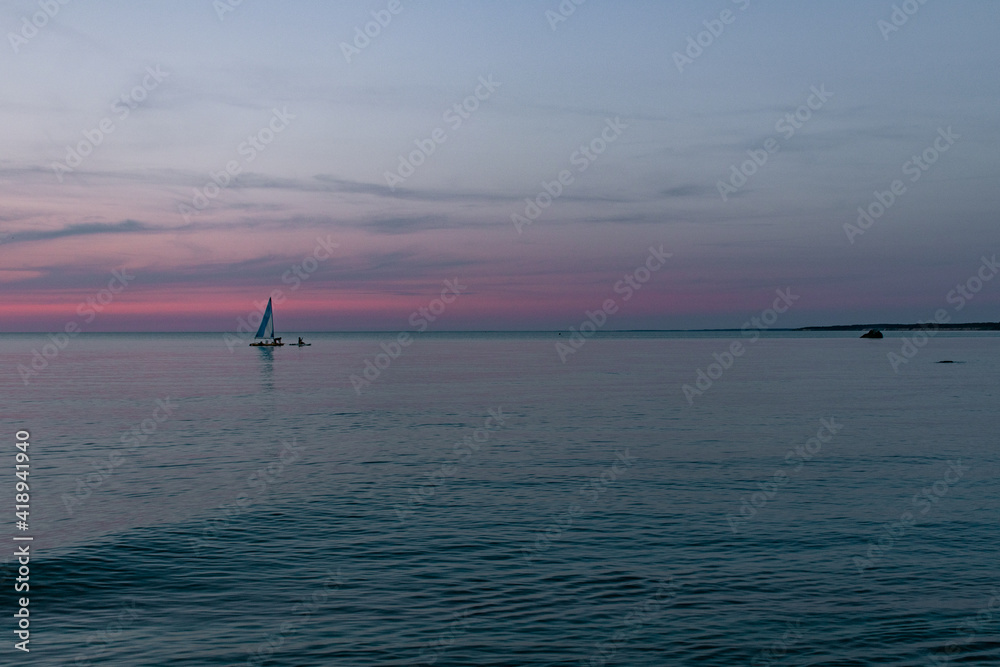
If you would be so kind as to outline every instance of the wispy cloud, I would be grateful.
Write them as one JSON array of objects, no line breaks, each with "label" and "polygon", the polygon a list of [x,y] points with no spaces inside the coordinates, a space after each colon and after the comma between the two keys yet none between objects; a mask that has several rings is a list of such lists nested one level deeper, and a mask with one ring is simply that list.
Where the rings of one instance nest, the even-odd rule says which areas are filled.
[{"label": "wispy cloud", "polygon": [[10,233],[5,240],[7,244],[35,241],[49,240],[68,237],[93,235],[98,234],[122,234],[145,233],[164,229],[145,224],[134,220],[125,220],[117,223],[87,223],[71,224],[58,229],[39,231],[23,231]]}]

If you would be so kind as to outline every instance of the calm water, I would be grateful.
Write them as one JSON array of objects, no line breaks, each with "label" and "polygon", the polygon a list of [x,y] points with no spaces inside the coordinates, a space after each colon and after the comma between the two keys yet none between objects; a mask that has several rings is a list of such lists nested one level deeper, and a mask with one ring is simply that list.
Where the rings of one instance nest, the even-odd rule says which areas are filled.
[{"label": "calm water", "polygon": [[[31,652],[18,665],[843,665],[1000,664],[1000,495],[997,441],[1000,337],[971,334],[938,335],[895,373],[886,358],[903,340],[861,341],[849,335],[780,335],[749,343],[728,369],[708,367],[737,334],[607,336],[590,340],[562,364],[552,335],[441,335],[420,337],[357,395],[351,381],[392,335],[311,335],[312,348],[227,349],[220,335],[81,335],[25,385],[15,370],[48,340],[42,335],[0,336],[6,459],[12,461],[15,430],[31,432]],[[699,368],[718,377],[689,403],[680,386],[695,383]],[[0,498],[13,505],[12,464],[0,482]],[[13,609],[12,567],[5,567],[4,609]],[[13,643],[9,612],[3,634]]]}]

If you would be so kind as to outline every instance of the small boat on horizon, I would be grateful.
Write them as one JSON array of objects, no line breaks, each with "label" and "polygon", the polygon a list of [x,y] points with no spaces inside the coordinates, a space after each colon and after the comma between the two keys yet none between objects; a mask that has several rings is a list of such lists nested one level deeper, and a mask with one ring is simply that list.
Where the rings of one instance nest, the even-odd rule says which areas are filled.
[{"label": "small boat on horizon", "polygon": [[274,322],[271,298],[269,298],[261,323],[255,335],[255,342],[250,343],[249,346],[264,347],[275,347],[284,345],[280,337],[274,337]]},{"label": "small boat on horizon", "polygon": [[[282,342],[281,337],[274,337],[274,320],[272,302],[271,298],[269,298],[262,320],[255,336],[255,342],[252,342],[248,345],[256,347],[277,347],[287,345]],[[306,342],[299,336],[298,342],[289,344],[291,346],[311,346],[311,344]]]}]

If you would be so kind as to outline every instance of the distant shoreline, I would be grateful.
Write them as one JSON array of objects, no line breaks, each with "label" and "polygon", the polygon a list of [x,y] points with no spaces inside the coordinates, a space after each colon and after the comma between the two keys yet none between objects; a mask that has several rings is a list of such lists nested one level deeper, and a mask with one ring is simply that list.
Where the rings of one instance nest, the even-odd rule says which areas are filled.
[{"label": "distant shoreline", "polygon": [[848,331],[876,329],[886,331],[906,331],[933,328],[939,330],[964,331],[1000,331],[1000,323],[979,322],[981,323],[958,323],[894,324],[887,323],[805,327],[789,330],[794,331]]}]

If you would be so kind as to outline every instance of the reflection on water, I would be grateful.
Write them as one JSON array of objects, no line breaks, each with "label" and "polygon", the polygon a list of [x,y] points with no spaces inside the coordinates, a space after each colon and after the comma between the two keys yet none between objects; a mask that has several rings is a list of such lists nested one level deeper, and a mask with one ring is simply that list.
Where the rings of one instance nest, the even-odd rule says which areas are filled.
[{"label": "reflection on water", "polygon": [[256,349],[259,353],[262,391],[273,392],[274,387],[273,382],[273,374],[274,370],[273,365],[274,358],[273,353],[273,348],[267,347],[257,347]]}]

